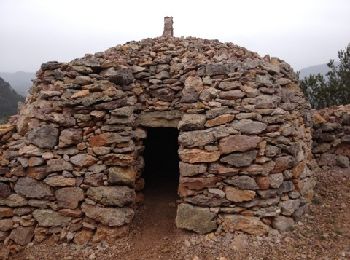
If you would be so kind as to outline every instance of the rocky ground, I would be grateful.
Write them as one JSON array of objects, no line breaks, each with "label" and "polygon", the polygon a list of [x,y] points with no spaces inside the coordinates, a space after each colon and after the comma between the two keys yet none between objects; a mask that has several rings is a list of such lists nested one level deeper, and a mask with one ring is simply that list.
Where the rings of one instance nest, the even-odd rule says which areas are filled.
[{"label": "rocky ground", "polygon": [[[196,235],[175,229],[171,216],[175,216],[175,204],[166,202],[170,199],[166,197],[157,201],[158,196],[148,200],[138,213],[132,229],[128,236],[117,240],[112,244],[101,243],[96,245],[89,245],[79,246],[71,244],[57,244],[54,240],[50,240],[40,245],[29,245],[23,250],[11,255],[9,259],[126,259],[130,260],[137,259],[187,259],[191,260],[208,259],[216,259],[220,260],[233,259],[350,259],[350,170],[334,170],[328,171],[321,171],[317,173],[317,180],[316,193],[307,215],[305,215],[292,232],[281,234],[272,232],[266,237],[255,237],[237,233],[233,234],[227,234],[213,233],[203,236]],[[6,256],[8,250],[2,249],[2,257]]]}]

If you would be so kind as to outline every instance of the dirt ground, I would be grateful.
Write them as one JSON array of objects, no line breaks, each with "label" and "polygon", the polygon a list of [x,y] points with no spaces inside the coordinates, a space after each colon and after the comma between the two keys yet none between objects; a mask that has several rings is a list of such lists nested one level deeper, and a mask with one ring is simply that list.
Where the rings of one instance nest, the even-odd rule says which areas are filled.
[{"label": "dirt ground", "polygon": [[101,243],[93,245],[78,246],[73,244],[58,244],[48,241],[40,245],[30,245],[18,253],[10,257],[10,259],[67,259],[90,259],[125,259],[129,260],[150,259],[185,259],[194,260],[215,259],[219,260],[240,259],[350,259],[350,170],[321,171],[316,174],[317,180],[316,193],[309,211],[296,226],[292,232],[281,234],[274,232],[265,237],[255,237],[239,233],[222,235],[213,233],[201,236],[175,229],[174,218],[176,209],[173,195],[164,196],[160,199],[156,194],[149,194],[145,204],[138,212],[130,232],[128,236],[117,240],[112,244]]}]

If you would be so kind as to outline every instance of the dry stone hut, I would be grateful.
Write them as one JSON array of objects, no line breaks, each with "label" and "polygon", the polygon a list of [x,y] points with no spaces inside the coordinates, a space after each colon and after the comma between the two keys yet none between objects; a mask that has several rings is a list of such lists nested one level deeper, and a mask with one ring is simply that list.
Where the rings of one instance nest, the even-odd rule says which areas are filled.
[{"label": "dry stone hut", "polygon": [[[154,151],[162,164],[171,154],[175,188],[178,192],[176,227],[202,233],[218,230],[225,232],[241,231],[256,235],[266,234],[270,228],[288,230],[303,213],[311,197],[314,183],[308,164],[311,154],[311,137],[309,123],[309,107],[300,92],[295,74],[288,64],[276,58],[262,57],[235,44],[190,37],[176,38],[166,29],[162,37],[127,43],[67,63],[49,62],[42,65],[29,95],[17,118],[16,127],[10,125],[0,128],[1,151],[0,156],[0,239],[8,243],[26,244],[33,240],[39,242],[51,234],[59,234],[60,240],[79,241],[79,237],[89,234],[95,242],[105,232],[127,226],[132,222],[137,202],[141,201],[143,189],[159,178],[165,187],[170,179],[164,177],[168,172],[154,177],[150,182],[144,181],[144,167],[149,164],[143,150],[145,143],[151,142],[150,150],[159,148],[170,149],[174,153],[165,153],[161,149]],[[158,136],[163,136],[162,142],[157,144]]]}]

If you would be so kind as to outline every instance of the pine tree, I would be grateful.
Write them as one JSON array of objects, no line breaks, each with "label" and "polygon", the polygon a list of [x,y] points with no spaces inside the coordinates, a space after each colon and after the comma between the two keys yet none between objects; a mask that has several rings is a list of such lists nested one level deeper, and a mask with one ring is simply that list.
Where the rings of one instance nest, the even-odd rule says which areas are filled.
[{"label": "pine tree", "polygon": [[330,61],[327,65],[330,69],[328,73],[324,76],[320,74],[315,75],[311,75],[307,77],[300,82],[301,87],[306,97],[314,108],[320,108],[327,107],[335,105],[342,105],[350,103],[350,43],[345,49],[338,52],[338,56],[340,63],[336,64],[334,60],[330,60]]}]

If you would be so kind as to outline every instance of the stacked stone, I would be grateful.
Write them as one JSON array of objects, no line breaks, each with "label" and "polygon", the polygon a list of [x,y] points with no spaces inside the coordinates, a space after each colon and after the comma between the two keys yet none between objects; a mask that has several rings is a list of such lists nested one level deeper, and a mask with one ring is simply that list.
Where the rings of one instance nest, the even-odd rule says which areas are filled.
[{"label": "stacked stone", "polygon": [[314,124],[313,129],[313,146],[312,150],[319,166],[326,168],[336,166],[347,168],[349,167],[350,149],[350,104],[345,106],[341,106],[322,109],[314,112],[313,117]]},{"label": "stacked stone", "polygon": [[176,221],[177,227],[205,233],[218,229],[228,232],[237,230],[259,235],[267,233],[270,227],[287,231],[302,214],[311,197],[314,183],[308,164],[311,154],[311,139],[309,123],[309,108],[298,86],[296,76],[288,64],[276,58],[263,57],[230,43],[192,38],[161,37],[129,43],[67,63],[50,62],[42,65],[30,93],[18,117],[16,133],[2,145],[0,161],[0,239],[7,243],[26,244],[32,240],[40,242],[51,234],[63,241],[82,243],[104,239],[125,229],[133,218],[136,203],[141,201],[144,182],[142,177],[144,140],[147,136],[146,127],[177,127],[179,131],[180,182],[179,191],[181,202],[178,206]]}]

